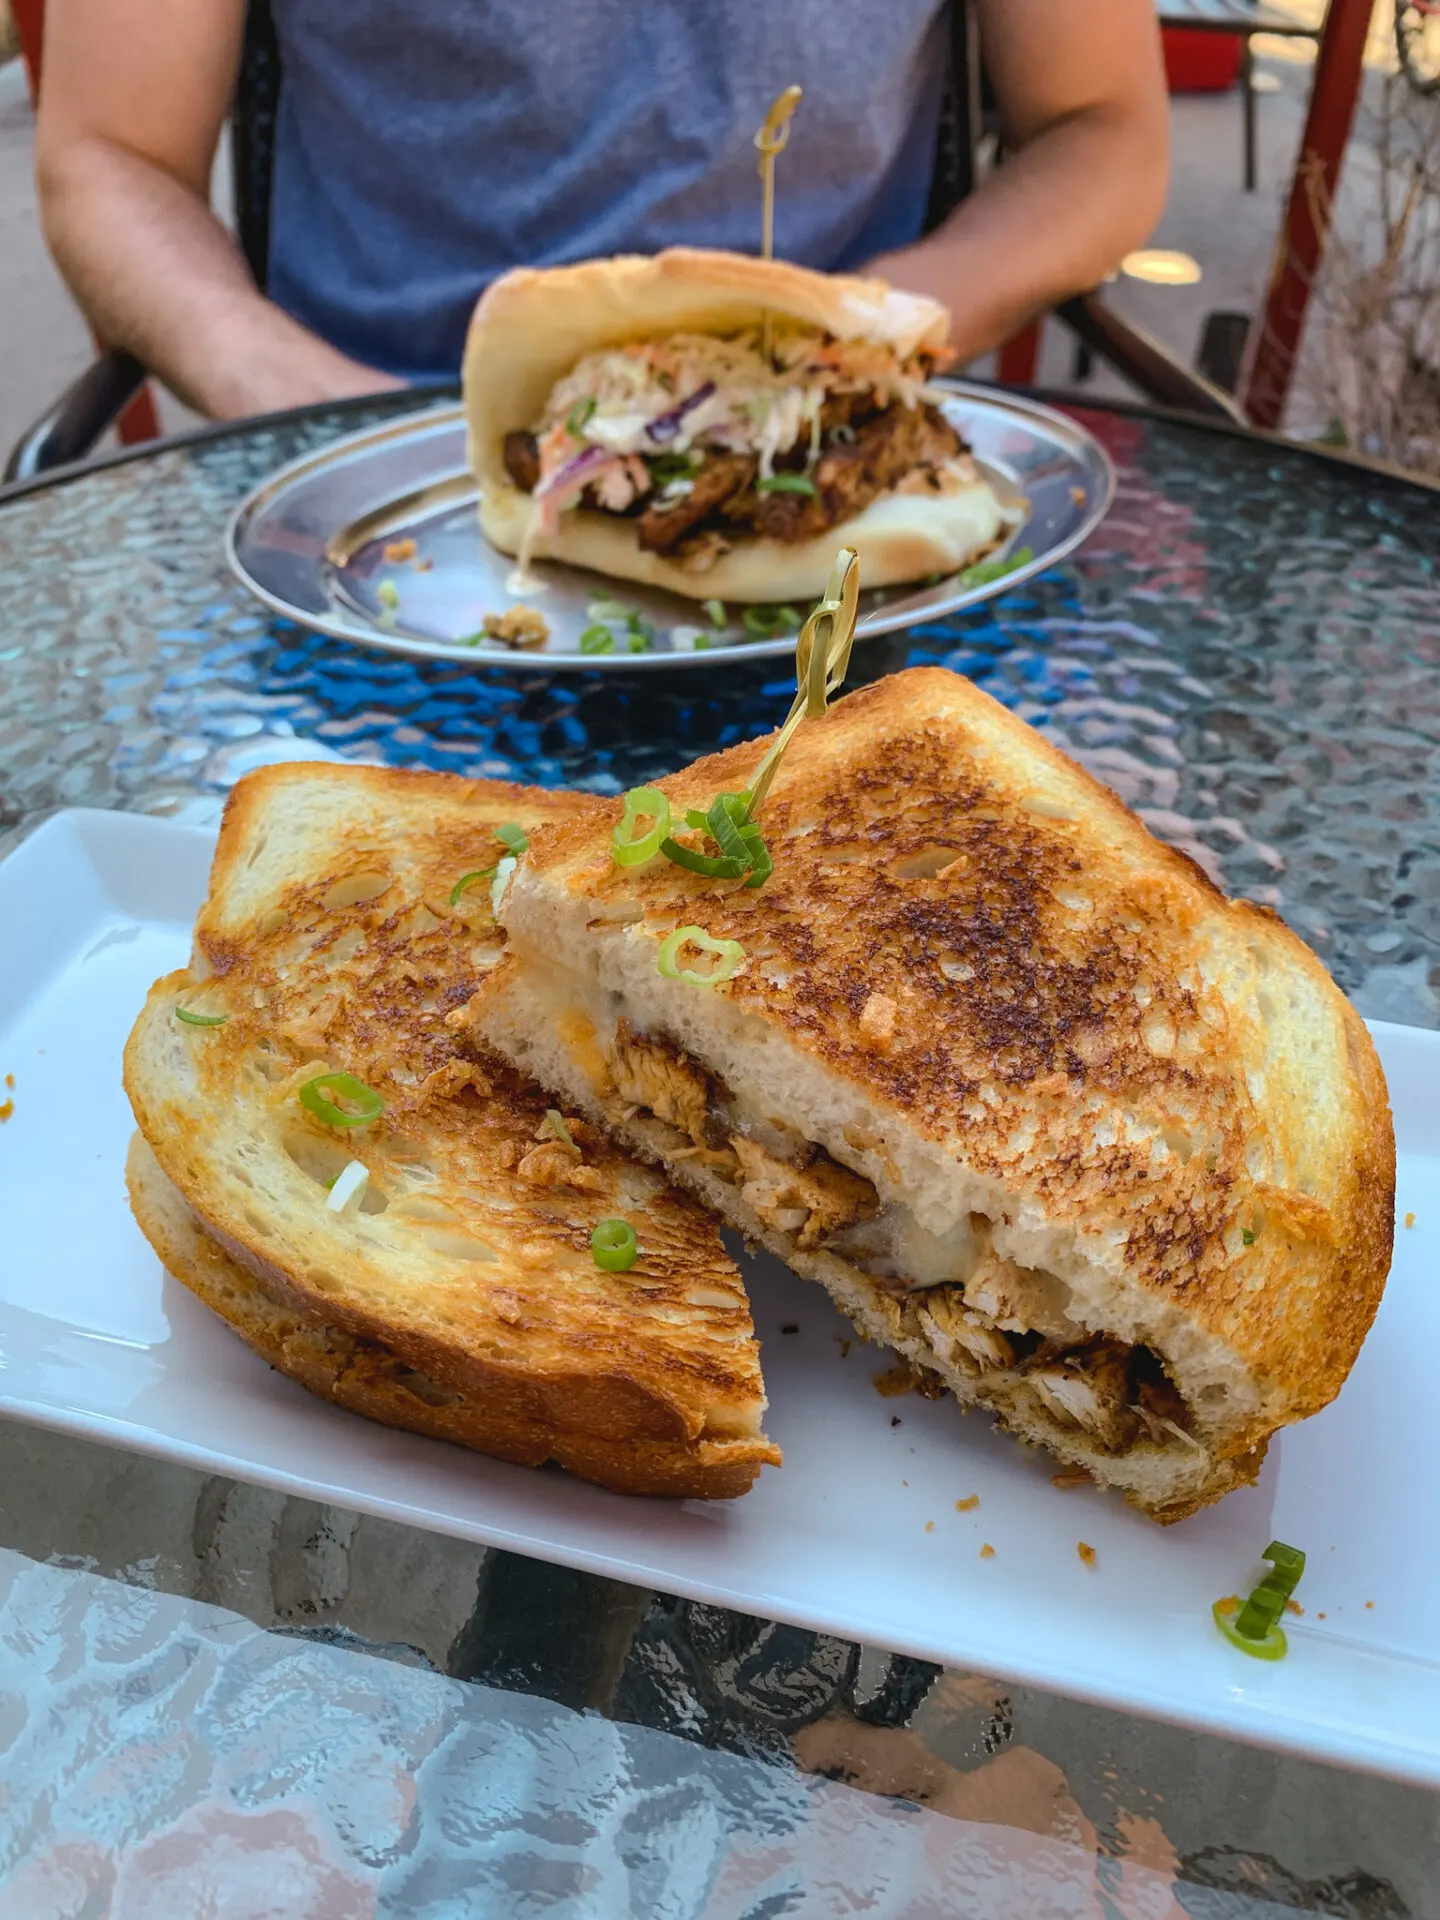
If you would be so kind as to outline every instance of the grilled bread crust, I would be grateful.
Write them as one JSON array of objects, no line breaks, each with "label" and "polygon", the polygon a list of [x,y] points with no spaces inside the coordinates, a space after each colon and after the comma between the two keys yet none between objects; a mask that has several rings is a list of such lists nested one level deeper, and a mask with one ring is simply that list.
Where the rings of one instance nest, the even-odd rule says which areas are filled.
[{"label": "grilled bread crust", "polygon": [[[1340,1389],[1375,1313],[1388,1269],[1393,1228],[1394,1138],[1383,1077],[1366,1028],[1310,952],[1269,909],[1226,898],[1190,859],[1156,841],[1116,797],[959,675],[918,668],[855,692],[797,732],[763,811],[775,873],[762,889],[704,879],[658,858],[639,870],[615,867],[607,846],[618,803],[539,835],[504,904],[512,976],[539,979],[557,955],[623,998],[629,1010],[779,1115],[807,1106],[810,1137],[885,1190],[901,1186],[936,1217],[959,1181],[1011,1260],[1066,1280],[1090,1327],[1154,1345],[1195,1412],[1211,1470],[1131,1495],[1159,1517],[1175,1518],[1253,1474],[1271,1433],[1324,1407]],[[668,930],[689,923],[745,947],[734,978],[705,992],[657,976],[654,950]],[[661,781],[675,815],[747,786],[766,743],[753,741]],[[501,981],[473,1010],[481,1030],[542,1074],[558,1053],[530,1017],[506,1012]]]},{"label": "grilled bread crust", "polygon": [[[502,950],[485,877],[449,899],[458,879],[504,854],[493,828],[510,821],[529,831],[587,810],[584,800],[496,783],[355,767],[304,765],[264,769],[240,783],[228,804],[190,966],[155,983],[125,1051],[125,1085],[149,1155],[131,1167],[137,1215],[165,1261],[276,1366],[356,1410],[530,1464],[551,1459],[616,1490],[722,1498],[741,1492],[777,1453],[759,1430],[764,1398],[750,1314],[739,1277],[705,1214],[574,1119],[572,1152],[549,1126],[545,1096],[468,1038],[458,1015]],[[385,1098],[384,1114],[364,1127],[329,1126],[299,1103],[298,1088],[324,1070],[353,1074]],[[628,1273],[601,1272],[589,1252],[594,1224],[618,1215],[635,1225],[642,1256]],[[371,1182],[360,1207],[339,1215],[326,1206],[328,1184],[353,1157],[367,1166]],[[180,1006],[225,1020],[204,1028],[174,1018]]]},{"label": "grilled bread crust", "polygon": [[[651,257],[617,256],[564,267],[513,270],[485,290],[471,323],[462,370],[473,469],[481,485],[480,525],[487,539],[504,553],[517,553],[535,504],[511,482],[502,457],[505,433],[535,426],[557,381],[586,353],[675,332],[729,332],[758,325],[767,312],[817,327],[843,340],[865,339],[892,345],[901,356],[945,343],[950,317],[939,303],[891,288],[881,280],[819,273],[801,266],[715,251],[678,248]],[[774,601],[820,594],[841,544],[858,550],[867,586],[904,582],[953,570],[992,548],[1003,533],[1002,509],[983,479],[947,495],[889,494],[818,539],[794,544],[746,536],[701,572],[639,547],[635,523],[583,508],[565,512],[555,534],[540,538],[534,553],[698,598]]]}]

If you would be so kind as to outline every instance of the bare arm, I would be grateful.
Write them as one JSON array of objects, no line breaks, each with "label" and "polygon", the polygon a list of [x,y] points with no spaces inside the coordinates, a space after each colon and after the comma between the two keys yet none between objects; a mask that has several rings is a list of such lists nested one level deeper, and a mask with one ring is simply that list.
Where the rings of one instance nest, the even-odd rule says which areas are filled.
[{"label": "bare arm", "polygon": [[1148,236],[1163,207],[1168,177],[1168,108],[1153,0],[977,0],[980,34],[1004,129],[1007,157],[932,235],[872,262],[875,271],[901,286],[934,296],[952,309],[952,341],[963,359],[994,347],[1057,301],[1095,285]]},{"label": "bare arm", "polygon": [[399,384],[333,349],[261,296],[235,243],[208,207],[210,171],[237,69],[245,0],[49,0],[36,160],[46,238],[76,298],[99,335],[135,353],[190,405],[217,418],[235,417]]}]

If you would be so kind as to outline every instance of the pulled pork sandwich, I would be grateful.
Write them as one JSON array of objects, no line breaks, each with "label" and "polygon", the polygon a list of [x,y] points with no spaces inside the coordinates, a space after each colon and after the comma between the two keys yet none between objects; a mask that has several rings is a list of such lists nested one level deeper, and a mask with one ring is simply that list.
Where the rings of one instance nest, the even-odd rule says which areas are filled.
[{"label": "pulled pork sandwich", "polygon": [[675,249],[652,258],[616,257],[563,268],[513,271],[486,290],[472,323],[463,369],[472,465],[482,486],[481,527],[493,546],[520,557],[512,591],[527,592],[532,557],[551,557],[695,597],[774,602],[821,593],[839,544],[857,550],[867,586],[899,584],[958,569],[994,547],[1008,529],[1005,511],[927,382],[947,358],[945,308],[872,279],[838,276],[727,253]]}]

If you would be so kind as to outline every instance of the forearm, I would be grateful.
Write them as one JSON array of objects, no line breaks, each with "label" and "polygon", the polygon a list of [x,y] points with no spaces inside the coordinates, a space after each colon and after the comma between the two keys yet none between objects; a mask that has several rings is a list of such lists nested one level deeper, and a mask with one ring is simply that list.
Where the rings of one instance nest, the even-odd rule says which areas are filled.
[{"label": "forearm", "polygon": [[231,418],[395,385],[392,380],[334,350],[260,295],[233,240],[198,196],[159,167],[104,140],[67,143],[58,154],[41,149],[39,173],[41,208],[47,240],[76,298],[100,336],[133,352],[187,403],[214,418]]},{"label": "forearm", "polygon": [[1070,295],[1094,287],[1148,236],[1163,207],[1167,177],[1165,140],[1099,108],[1050,126],[1034,143],[1007,157],[937,230],[912,246],[872,262],[873,270],[899,285],[941,300],[953,315],[952,341],[962,360],[996,347],[1030,320]]}]

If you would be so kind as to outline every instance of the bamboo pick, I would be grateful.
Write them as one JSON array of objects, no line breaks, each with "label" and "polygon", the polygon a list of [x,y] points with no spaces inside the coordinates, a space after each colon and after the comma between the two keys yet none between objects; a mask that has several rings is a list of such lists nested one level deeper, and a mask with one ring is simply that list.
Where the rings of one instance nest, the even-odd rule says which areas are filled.
[{"label": "bamboo pick", "polygon": [[[753,138],[760,155],[759,170],[762,182],[762,258],[773,259],[774,224],[774,165],[776,156],[788,145],[791,119],[804,93],[799,85],[791,85],[782,91],[772,103],[763,125]],[[762,320],[762,351],[768,361],[771,350],[771,319],[767,311]]]}]

